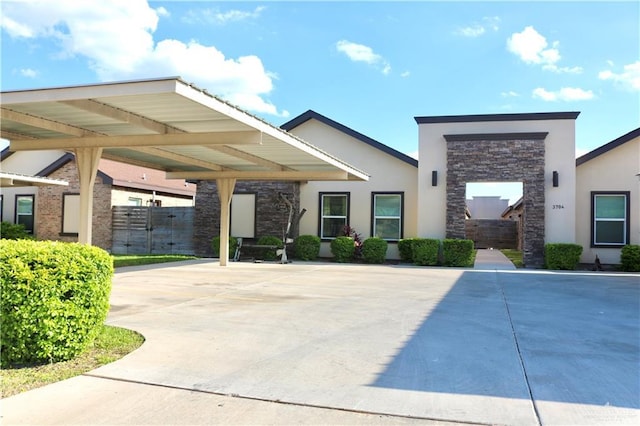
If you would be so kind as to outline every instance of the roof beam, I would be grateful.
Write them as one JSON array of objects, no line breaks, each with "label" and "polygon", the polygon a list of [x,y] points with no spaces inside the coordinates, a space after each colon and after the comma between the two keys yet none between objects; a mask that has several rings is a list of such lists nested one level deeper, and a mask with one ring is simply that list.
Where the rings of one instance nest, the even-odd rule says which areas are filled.
[{"label": "roof beam", "polygon": [[131,147],[132,150],[144,153],[166,159],[172,160],[189,165],[196,166],[216,171],[220,171],[226,169],[218,164],[175,153],[163,149],[152,147]]},{"label": "roof beam", "polygon": [[64,134],[78,137],[93,136],[99,136],[102,134],[82,128],[66,124],[32,115],[19,112],[5,108],[0,108],[0,118],[3,120],[7,120],[12,121],[33,127],[53,131]]},{"label": "roof beam", "polygon": [[19,133],[18,133],[5,130],[0,130],[0,137],[5,139],[12,140],[17,139],[21,140],[26,139],[37,139],[33,137]]},{"label": "roof beam", "polygon": [[270,170],[281,171],[290,170],[294,170],[285,166],[240,150],[227,146],[213,146],[207,147],[213,150],[238,158],[248,161],[256,165],[262,166]]},{"label": "roof beam", "polygon": [[236,131],[230,132],[183,133],[166,135],[129,135],[68,138],[59,138],[31,140],[17,140],[11,141],[11,151],[23,151],[49,149],[72,149],[90,147],[113,148],[148,147],[190,145],[208,145],[261,144],[261,132],[255,131]]},{"label": "roof beam", "polygon": [[181,133],[181,130],[163,123],[133,113],[92,99],[83,99],[79,100],[74,100],[62,101],[61,103],[86,111],[100,115],[122,122],[124,122],[154,131],[156,133],[160,134]]},{"label": "roof beam", "polygon": [[308,181],[312,180],[329,181],[341,181],[350,179],[347,172],[338,170],[339,171],[236,171],[204,172],[167,172],[166,177],[170,179],[206,180],[225,179],[248,180],[263,180],[286,181]]}]

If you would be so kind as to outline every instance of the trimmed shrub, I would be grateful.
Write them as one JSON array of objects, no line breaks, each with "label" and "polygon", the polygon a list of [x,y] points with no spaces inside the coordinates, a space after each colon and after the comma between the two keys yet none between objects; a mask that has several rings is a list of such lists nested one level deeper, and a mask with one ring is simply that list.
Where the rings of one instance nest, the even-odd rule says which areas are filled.
[{"label": "trimmed shrub", "polygon": [[621,251],[621,270],[629,272],[640,272],[640,245],[625,245]]},{"label": "trimmed shrub", "polygon": [[413,251],[412,261],[417,265],[426,266],[434,266],[438,264],[440,241],[437,239],[431,239],[415,238],[412,245]]},{"label": "trimmed shrub", "polygon": [[559,270],[575,270],[580,258],[583,249],[581,245],[570,243],[546,243],[544,253],[545,263],[546,269]]},{"label": "trimmed shrub", "polygon": [[445,239],[442,241],[443,253],[443,266],[462,267],[473,266],[474,254],[474,244],[472,240],[466,239]]},{"label": "trimmed shrub", "polygon": [[[267,245],[276,246],[279,248],[283,248],[283,243],[281,239],[277,237],[273,236],[263,236],[258,239],[256,243],[258,245]],[[260,248],[260,256],[265,260],[276,260],[277,258],[276,250],[272,249],[264,248]]]},{"label": "trimmed shrub", "polygon": [[355,245],[353,237],[339,236],[331,241],[330,248],[336,262],[345,263],[351,261],[354,255],[355,249]]},{"label": "trimmed shrub", "polygon": [[107,252],[94,246],[48,241],[0,240],[0,294],[1,366],[64,361],[72,358],[82,352],[93,340],[107,316],[113,271],[113,260]]},{"label": "trimmed shrub", "polygon": [[[219,257],[220,251],[220,236],[212,237],[212,241],[211,245],[214,257]],[[232,257],[235,255],[236,247],[237,249],[238,242],[236,237],[230,236],[229,239],[229,256]]]},{"label": "trimmed shrub", "polygon": [[321,241],[320,237],[313,235],[301,235],[296,237],[294,241],[294,257],[301,260],[316,260],[319,254],[320,249],[321,245]]},{"label": "trimmed shrub", "polygon": [[4,221],[0,223],[0,238],[5,239],[13,240],[26,239],[32,240],[34,239],[33,235],[29,234],[25,229],[24,225],[20,224],[15,224]]},{"label": "trimmed shrub", "polygon": [[399,240],[397,244],[398,248],[399,254],[401,261],[409,263],[413,261],[413,245],[417,238],[408,238]]},{"label": "trimmed shrub", "polygon": [[385,262],[388,243],[384,239],[377,237],[370,237],[365,240],[362,245],[362,256],[365,263],[376,264],[381,264]]}]

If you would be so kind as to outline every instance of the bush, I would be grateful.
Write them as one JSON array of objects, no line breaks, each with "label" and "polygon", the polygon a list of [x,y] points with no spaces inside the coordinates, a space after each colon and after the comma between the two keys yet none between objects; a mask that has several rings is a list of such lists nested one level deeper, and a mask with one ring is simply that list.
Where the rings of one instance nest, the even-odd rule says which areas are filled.
[{"label": "bush", "polygon": [[[281,239],[277,237],[273,236],[263,236],[258,239],[256,245],[267,245],[276,246],[279,248],[283,248],[283,243]],[[277,255],[275,249],[261,248],[260,251],[260,256],[265,260],[276,260],[278,256]]]},{"label": "bush", "polygon": [[474,244],[472,240],[464,239],[444,239],[442,243],[443,249],[443,266],[463,267],[472,266],[474,258]]},{"label": "bush", "polygon": [[434,266],[438,264],[439,251],[440,247],[440,241],[436,239],[431,239],[415,238],[412,245],[413,251],[413,255],[412,259],[413,263],[423,266]]},{"label": "bush", "polygon": [[297,259],[304,260],[316,260],[319,254],[321,243],[320,237],[313,235],[302,235],[297,237],[294,241],[294,255]]},{"label": "bush", "polygon": [[621,270],[629,272],[640,272],[640,245],[627,245],[622,248],[621,253]]},{"label": "bush", "polygon": [[569,243],[547,243],[545,246],[544,255],[546,268],[554,270],[575,270],[583,250],[581,245]]},{"label": "bush", "polygon": [[355,250],[355,245],[353,237],[339,236],[331,241],[330,248],[336,262],[343,263],[349,262],[353,258]]},{"label": "bush", "polygon": [[0,240],[0,313],[1,347],[0,366],[5,366],[68,360],[79,354],[92,342],[106,318],[109,308],[109,299],[113,269],[113,260],[107,252],[99,248],[75,243]]},{"label": "bush", "polygon": [[14,224],[4,221],[0,223],[0,238],[12,240],[27,239],[31,240],[34,239],[33,235],[29,234],[25,229],[24,225],[20,224]]},{"label": "bush", "polygon": [[397,244],[398,248],[399,254],[401,261],[411,263],[409,262],[413,262],[413,245],[417,238],[408,238],[399,240]]},{"label": "bush", "polygon": [[[220,238],[221,237],[217,236],[212,238],[212,249],[214,257],[219,257],[220,251]],[[230,236],[229,239],[229,256],[232,257],[235,255],[236,247],[237,249],[238,242],[236,237]]]},{"label": "bush", "polygon": [[381,264],[385,262],[388,243],[384,239],[376,237],[372,237],[365,240],[362,245],[362,256],[365,263],[376,264]]}]

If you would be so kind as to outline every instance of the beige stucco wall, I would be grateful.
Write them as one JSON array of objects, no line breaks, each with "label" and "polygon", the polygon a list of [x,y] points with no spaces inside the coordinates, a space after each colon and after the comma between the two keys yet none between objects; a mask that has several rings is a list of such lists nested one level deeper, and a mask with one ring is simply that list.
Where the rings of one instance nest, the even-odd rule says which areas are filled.
[{"label": "beige stucco wall", "polygon": [[129,200],[130,197],[142,199],[142,206],[149,206],[151,199],[160,200],[162,207],[186,207],[195,205],[192,197],[184,198],[179,198],[175,196],[170,196],[160,193],[156,193],[155,197],[150,191],[136,191],[118,187],[114,187],[112,190],[111,202],[111,206],[123,206],[130,205]]},{"label": "beige stucco wall", "polygon": [[57,150],[45,150],[43,151],[31,151],[17,152],[11,155],[1,162],[0,169],[4,172],[8,172],[29,175],[35,175],[50,165],[61,157],[67,153],[65,151]]},{"label": "beige stucco wall", "polygon": [[[444,238],[446,234],[446,181],[447,143],[442,135],[449,134],[467,134],[545,132],[549,133],[545,140],[545,242],[575,242],[575,230],[573,225],[575,218],[575,119],[563,119],[562,120],[486,121],[455,123],[419,123],[419,165],[418,233],[420,237]],[[559,171],[559,188],[552,187],[552,171]],[[433,187],[431,183],[432,170],[438,171],[438,185]],[[498,175],[495,181],[501,181]]]},{"label": "beige stucco wall", "polygon": [[[300,223],[300,234],[319,235],[318,225],[319,221],[319,192],[350,192],[350,224],[364,239],[371,236],[371,193],[385,191],[404,192],[404,238],[417,236],[417,185],[418,169],[413,166],[386,153],[316,120],[310,120],[294,128],[291,132],[327,152],[368,173],[370,177],[369,182],[309,182],[301,184],[300,195],[300,206],[307,210]],[[398,259],[397,244],[389,244],[387,254],[388,259]],[[329,243],[323,241],[320,256],[331,257]]]},{"label": "beige stucco wall", "polygon": [[621,145],[582,164],[576,168],[577,187],[576,196],[577,209],[576,224],[576,242],[583,246],[582,263],[593,263],[597,254],[602,263],[609,264],[618,264],[620,260],[620,249],[614,248],[591,248],[591,191],[630,191],[630,244],[640,244],[640,177],[636,176],[640,171],[640,138],[636,138]]}]

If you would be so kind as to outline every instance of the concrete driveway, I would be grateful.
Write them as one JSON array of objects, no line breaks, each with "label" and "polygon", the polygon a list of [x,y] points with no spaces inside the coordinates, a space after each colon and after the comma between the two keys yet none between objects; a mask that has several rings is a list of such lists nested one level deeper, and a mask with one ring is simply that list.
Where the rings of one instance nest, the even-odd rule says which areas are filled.
[{"label": "concrete driveway", "polygon": [[108,323],[140,331],[147,339],[142,348],[116,362],[79,377],[2,400],[2,424],[433,424],[460,423],[527,425],[640,424],[640,275],[428,268],[380,265],[344,265],[315,263],[273,264],[232,263],[226,269],[209,260],[119,270],[115,277]]}]

